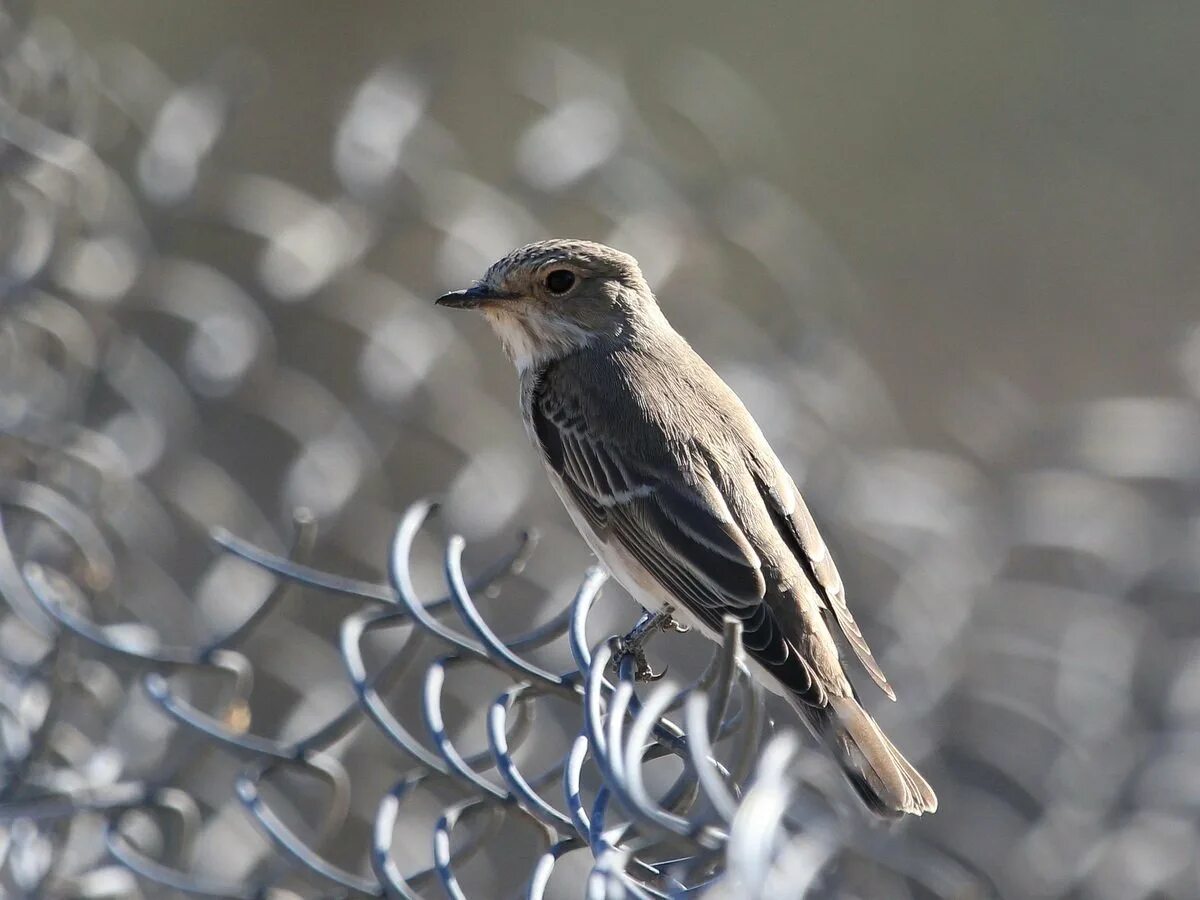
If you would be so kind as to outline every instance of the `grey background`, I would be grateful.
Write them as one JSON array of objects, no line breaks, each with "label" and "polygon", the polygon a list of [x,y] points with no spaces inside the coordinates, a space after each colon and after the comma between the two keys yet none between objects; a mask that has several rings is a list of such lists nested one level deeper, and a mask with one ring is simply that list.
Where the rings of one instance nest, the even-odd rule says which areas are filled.
[{"label": "grey background", "polygon": [[[441,290],[462,285],[513,244],[558,234],[611,241],[639,255],[669,317],[739,390],[802,487],[838,558],[855,611],[901,698],[889,706],[860,679],[868,705],[940,792],[940,813],[888,833],[846,816],[843,848],[817,885],[839,896],[1189,897],[1200,891],[1196,736],[1200,663],[1200,305],[1196,293],[1200,113],[1194,100],[1200,11],[1177,5],[758,4],[449,4],[121,3],[39,3],[105,85],[126,72],[129,128],[96,138],[149,226],[148,262],[171,255],[200,262],[242,287],[269,323],[273,343],[260,356],[319,387],[294,402],[301,440],[290,443],[262,422],[278,384],[252,377],[230,397],[189,395],[188,428],[134,476],[172,506],[170,548],[141,548],[180,588],[176,597],[143,587],[119,614],[186,641],[242,609],[201,543],[206,526],[221,525],[277,548],[295,502],[322,505],[321,564],[379,580],[395,522],[408,502],[431,493],[447,497],[443,530],[467,534],[474,566],[533,523],[544,537],[527,570],[488,612],[509,633],[568,599],[590,558],[543,479],[517,420],[514,374],[482,322],[425,307]],[[263,241],[213,227],[206,214],[245,187],[229,173],[257,173],[373,219],[362,254],[304,296],[280,299],[278,286],[305,257],[262,275]],[[349,695],[332,644],[345,609],[308,598],[288,606],[245,649],[262,676],[252,699],[253,733],[303,734]],[[179,85],[213,85],[233,101],[191,197],[156,205],[136,165],[165,101]],[[390,64],[419,106],[398,169],[362,190],[362,171],[337,164],[334,146],[363,86]],[[179,777],[204,803],[207,825],[192,864],[201,871],[263,872],[267,850],[229,797],[235,763],[218,757]],[[351,824],[325,848],[342,865],[362,869],[368,824],[398,765],[393,750],[368,733],[342,750],[356,780]],[[53,271],[37,284],[144,342],[178,375],[178,333],[129,302],[149,281],[103,308]],[[469,897],[519,885],[536,852],[511,831],[466,871]],[[423,359],[409,389],[381,400],[360,367],[385,322],[399,358]],[[455,724],[480,746],[482,711],[497,687],[482,669],[451,687]],[[134,459],[146,450],[99,393],[78,416]],[[660,641],[653,657],[694,675],[708,650],[693,636]],[[607,590],[595,638],[627,628],[637,611],[618,590]],[[406,863],[425,857],[429,823],[416,817],[399,827],[395,844]],[[440,537],[420,543],[422,585],[439,585]],[[570,858],[554,888],[576,897],[586,864]],[[594,167],[554,185],[545,172],[595,153]],[[179,478],[194,453],[229,479]],[[575,732],[573,709],[548,724],[547,748]],[[332,489],[361,452],[347,496],[328,500]],[[595,116],[554,119],[579,98]],[[88,731],[101,747],[120,729],[108,723]],[[421,797],[430,817],[454,793]],[[392,698],[412,716],[414,688]],[[277,197],[275,231],[293,222]],[[560,647],[545,664],[571,665]]]},{"label": "grey background", "polygon": [[[439,73],[435,115],[457,136],[473,172],[501,184],[512,175],[512,144],[530,120],[530,105],[513,96],[511,80],[540,39],[554,41],[625,74],[663,150],[658,162],[699,190],[717,188],[716,148],[655,100],[665,67],[689,47],[712,55],[754,100],[728,117],[724,151],[795,198],[848,263],[868,305],[857,309],[814,297],[860,345],[888,385],[908,427],[926,441],[940,440],[936,417],[962,373],[997,373],[1039,403],[1157,389],[1166,377],[1160,352],[1196,310],[1194,236],[1200,200],[1193,165],[1200,147],[1200,112],[1192,101],[1200,12],[1175,4],[828,4],[609,4],[363,3],[332,5],[281,2],[156,4],[119,0],[105,4],[41,3],[41,9],[62,14],[85,46],[116,38],[136,44],[176,79],[193,76],[229,47],[253,47],[268,62],[269,79],[242,113],[224,153],[320,192],[332,186],[326,135],[352,87],[381,60],[399,55]],[[588,229],[566,209],[546,223],[549,229]],[[719,287],[736,304],[748,289],[732,282]],[[414,289],[439,290],[433,275]]]}]

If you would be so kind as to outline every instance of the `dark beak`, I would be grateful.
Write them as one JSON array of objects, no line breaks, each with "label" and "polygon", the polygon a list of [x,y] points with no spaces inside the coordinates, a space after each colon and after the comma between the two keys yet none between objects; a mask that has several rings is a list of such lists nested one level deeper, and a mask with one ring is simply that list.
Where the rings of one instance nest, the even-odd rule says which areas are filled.
[{"label": "dark beak", "polygon": [[499,293],[488,287],[481,285],[477,285],[467,289],[450,292],[438,298],[435,303],[441,306],[458,309],[475,309],[485,305],[510,298],[506,294]]}]

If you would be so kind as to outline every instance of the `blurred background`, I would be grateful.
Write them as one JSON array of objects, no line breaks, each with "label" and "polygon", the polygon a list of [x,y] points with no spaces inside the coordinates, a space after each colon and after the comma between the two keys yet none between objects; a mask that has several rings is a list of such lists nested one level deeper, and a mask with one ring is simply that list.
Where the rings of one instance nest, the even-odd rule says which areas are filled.
[{"label": "blurred background", "polygon": [[[171,690],[217,710],[232,729],[292,745],[355,699],[339,651],[339,627],[355,603],[309,591],[284,599],[239,647],[253,683],[233,706],[163,648],[205,647],[246,620],[275,584],[269,574],[214,550],[207,531],[219,526],[278,553],[292,540],[291,510],[305,506],[318,524],[316,565],[383,582],[396,523],[414,500],[436,495],[444,508],[414,549],[415,578],[430,598],[441,593],[444,535],[465,535],[467,568],[478,572],[535,526],[540,544],[486,609],[502,635],[547,619],[574,595],[591,560],[543,477],[518,421],[515,377],[484,322],[431,307],[517,244],[554,235],[597,239],[636,254],[671,321],[740,393],[803,490],[840,564],[853,609],[901,698],[891,706],[861,680],[868,707],[939,792],[939,813],[883,832],[847,811],[827,853],[782,833],[775,865],[808,872],[815,897],[1198,897],[1200,892],[1200,261],[1200,107],[1192,100],[1200,10],[1164,5],[763,4],[340,4],[9,1],[0,16],[0,745],[5,753],[0,883],[15,896],[176,896],[170,882],[116,857],[105,831],[129,800],[88,806],[89,793],[133,784],[186,793],[193,838],[179,868],[258,890],[338,896],[329,879],[287,865],[246,812],[234,780],[256,753],[203,747],[144,690],[147,670],[170,674]],[[320,846],[347,871],[363,873],[378,800],[407,768],[403,755],[367,724],[329,750],[352,775],[346,824]],[[520,889],[542,849],[529,831],[484,849],[460,874],[466,897],[507,896]],[[497,676],[474,665],[447,682],[445,703],[466,745],[478,750]],[[436,784],[398,822],[393,852],[405,872],[429,865],[431,823],[458,792]],[[708,652],[699,638],[670,636],[651,645],[652,661],[695,676]],[[614,585],[592,614],[591,639],[628,630],[638,610]],[[579,710],[566,702],[543,715],[545,755],[562,756],[579,727]],[[549,896],[584,896],[587,849],[555,868]],[[170,857],[171,829],[147,813],[120,828]],[[28,580],[51,570],[71,612],[49,615]],[[402,679],[388,702],[419,733],[418,689]],[[298,822],[320,795],[295,785],[278,791]],[[558,645],[539,658],[554,672],[573,667]],[[101,630],[91,644],[65,625],[71,615]],[[373,648],[378,662],[399,651],[395,635]]]}]

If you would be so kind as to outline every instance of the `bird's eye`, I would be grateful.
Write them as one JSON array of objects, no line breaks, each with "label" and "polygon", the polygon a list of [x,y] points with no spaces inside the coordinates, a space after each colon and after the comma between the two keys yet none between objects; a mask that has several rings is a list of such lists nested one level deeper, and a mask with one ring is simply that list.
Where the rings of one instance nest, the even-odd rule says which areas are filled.
[{"label": "bird's eye", "polygon": [[569,270],[561,269],[551,271],[546,277],[545,282],[546,289],[552,294],[559,295],[567,293],[574,285],[576,281],[576,275]]}]

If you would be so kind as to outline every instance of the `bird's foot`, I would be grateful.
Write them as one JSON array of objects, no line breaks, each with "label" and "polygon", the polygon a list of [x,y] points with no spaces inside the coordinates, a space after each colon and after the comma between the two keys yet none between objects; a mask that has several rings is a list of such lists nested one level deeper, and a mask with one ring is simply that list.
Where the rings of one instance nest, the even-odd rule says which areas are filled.
[{"label": "bird's foot", "polygon": [[643,647],[639,644],[629,643],[623,638],[618,640],[618,648],[613,658],[613,666],[619,673],[622,662],[628,657],[633,659],[634,667],[633,676],[635,681],[642,682],[655,682],[661,680],[667,672],[667,667],[658,673],[654,672],[649,663]]},{"label": "bird's foot", "polygon": [[668,608],[655,612],[645,611],[631,631],[623,637],[618,639],[617,650],[613,657],[614,668],[619,671],[621,664],[626,657],[631,657],[634,662],[634,677],[636,681],[651,682],[660,680],[666,674],[667,668],[655,674],[647,660],[644,646],[656,631],[673,631],[685,634],[690,628],[681,625],[672,618],[672,609]]}]

